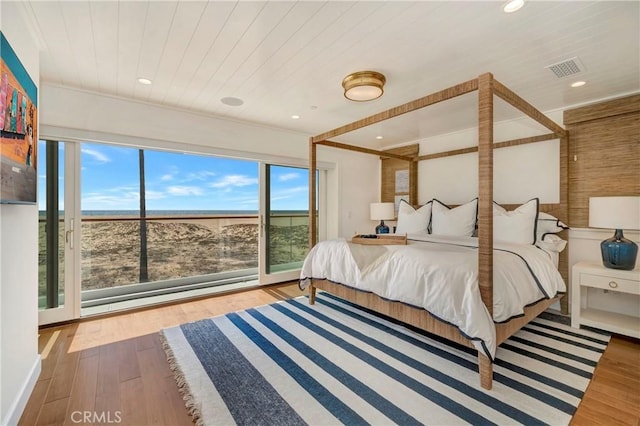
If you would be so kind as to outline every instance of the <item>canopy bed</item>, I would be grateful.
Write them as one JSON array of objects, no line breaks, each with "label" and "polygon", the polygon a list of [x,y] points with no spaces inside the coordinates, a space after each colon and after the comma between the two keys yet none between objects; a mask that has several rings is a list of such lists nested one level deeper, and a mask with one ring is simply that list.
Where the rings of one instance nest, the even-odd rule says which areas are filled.
[{"label": "canopy bed", "polygon": [[[565,130],[495,79],[491,73],[485,73],[476,78],[434,93],[413,101],[351,123],[310,138],[309,147],[309,213],[309,238],[310,248],[317,244],[316,221],[316,170],[317,146],[326,146],[379,156],[383,159],[401,160],[408,163],[410,191],[410,204],[417,206],[417,163],[423,160],[472,152],[478,152],[479,189],[477,203],[477,246],[472,254],[477,261],[477,284],[481,301],[484,305],[495,329],[495,342],[497,346],[560,298],[563,313],[568,312],[566,299],[557,293],[524,307],[524,314],[501,323],[494,320],[494,254],[494,216],[493,177],[493,149],[556,139],[560,139],[560,203],[539,204],[539,211],[550,213],[563,221],[567,221],[567,166],[568,134]],[[463,95],[477,90],[478,102],[478,146],[427,155],[403,155],[402,151],[381,151],[330,140],[346,133]],[[311,304],[315,303],[316,288],[327,291],[347,300],[466,346],[478,348],[460,328],[438,318],[421,307],[379,296],[373,292],[360,290],[332,280],[311,278],[308,282],[310,290],[309,299]],[[493,136],[494,94],[552,132],[546,134],[494,143]],[[491,389],[493,376],[492,360],[488,354],[479,350],[478,355],[480,383],[483,388]],[[567,282],[566,251],[560,254],[559,269]],[[507,204],[506,209],[515,207]]]}]

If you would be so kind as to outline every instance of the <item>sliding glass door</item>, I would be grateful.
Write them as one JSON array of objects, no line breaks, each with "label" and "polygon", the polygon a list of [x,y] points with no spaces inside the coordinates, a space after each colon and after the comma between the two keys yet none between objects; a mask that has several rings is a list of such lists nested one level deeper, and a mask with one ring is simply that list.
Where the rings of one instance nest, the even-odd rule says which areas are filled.
[{"label": "sliding glass door", "polygon": [[258,274],[258,163],[253,161],[113,145],[82,143],[82,196],[82,306],[89,312],[102,312],[105,305],[120,306],[135,299],[166,296],[174,293],[198,290],[207,287],[257,280]]},{"label": "sliding glass door", "polygon": [[44,324],[69,320],[79,316],[79,293],[74,285],[77,274],[76,261],[78,254],[78,236],[76,231],[75,192],[77,182],[75,171],[78,161],[78,149],[77,144],[54,141],[41,140],[38,147],[40,154],[38,191],[39,219],[39,289],[38,293],[39,323]]},{"label": "sliding glass door", "polygon": [[176,293],[200,292],[209,287],[231,284],[235,286],[265,284],[297,279],[302,262],[308,250],[308,169],[300,167],[269,164],[257,161],[98,143],[41,141],[40,150],[47,159],[39,185],[40,205],[40,284],[39,299],[41,324],[63,321],[88,315],[139,305],[138,299],[151,298],[156,302],[166,301]]},{"label": "sliding glass door", "polygon": [[266,284],[298,279],[301,266],[308,250],[309,228],[309,215],[308,211],[309,197],[309,188],[308,169],[304,168],[267,164],[262,164],[261,171],[261,212],[260,216],[261,224],[260,253],[261,257],[260,284]]}]

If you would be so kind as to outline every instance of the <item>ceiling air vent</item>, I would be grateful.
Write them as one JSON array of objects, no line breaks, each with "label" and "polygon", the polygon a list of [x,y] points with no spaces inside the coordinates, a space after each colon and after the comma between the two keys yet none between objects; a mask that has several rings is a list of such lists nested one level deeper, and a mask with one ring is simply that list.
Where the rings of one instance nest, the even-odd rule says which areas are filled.
[{"label": "ceiling air vent", "polygon": [[544,68],[550,69],[558,78],[562,78],[573,75],[578,74],[584,71],[584,67],[577,56],[558,63],[547,66]]}]

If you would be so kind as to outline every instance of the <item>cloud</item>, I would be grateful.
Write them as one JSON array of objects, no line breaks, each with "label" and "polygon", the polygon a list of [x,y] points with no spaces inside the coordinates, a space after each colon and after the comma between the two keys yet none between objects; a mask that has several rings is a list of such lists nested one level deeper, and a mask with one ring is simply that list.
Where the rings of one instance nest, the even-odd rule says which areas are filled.
[{"label": "cloud", "polygon": [[106,163],[111,162],[111,159],[102,153],[96,150],[84,147],[86,148],[81,148],[81,152],[89,156],[94,160],[99,163]]},{"label": "cloud", "polygon": [[199,196],[204,194],[201,188],[192,186],[168,186],[167,189],[167,194],[175,196],[190,196],[194,195]]},{"label": "cloud", "polygon": [[[102,191],[96,191],[82,194],[82,210],[138,210],[140,206],[140,197],[139,188],[132,186],[124,186],[124,185],[106,189]],[[167,194],[163,192],[150,190],[145,190],[145,197],[147,201],[163,199],[167,198]],[[175,195],[182,195],[180,194],[172,194]]]},{"label": "cloud", "polygon": [[153,200],[166,198],[166,196],[163,192],[148,190],[145,191],[145,196],[146,200]]},{"label": "cloud", "polygon": [[290,172],[292,173],[287,173],[279,176],[278,179],[278,180],[283,182],[292,180],[297,179],[300,177],[300,174],[295,172]]},{"label": "cloud", "polygon": [[83,210],[110,210],[114,209],[123,210],[132,210],[139,207],[139,194],[135,192],[124,192],[114,195],[110,195],[98,192],[83,194],[82,199],[82,204]]},{"label": "cloud", "polygon": [[206,180],[211,177],[216,176],[216,172],[206,171],[200,171],[196,172],[192,172],[187,174],[185,181],[186,182],[195,180],[202,181]]},{"label": "cloud", "polygon": [[160,177],[161,182],[162,181],[170,181],[174,179],[174,176],[171,174],[166,174]]},{"label": "cloud", "polygon": [[294,187],[281,189],[277,190],[271,194],[271,200],[279,200],[288,199],[294,197],[298,197],[302,193],[308,193],[308,186],[297,186],[299,187]]},{"label": "cloud", "polygon": [[214,188],[219,188],[240,187],[254,185],[258,185],[258,180],[257,178],[244,175],[227,175],[220,180],[209,185]]}]

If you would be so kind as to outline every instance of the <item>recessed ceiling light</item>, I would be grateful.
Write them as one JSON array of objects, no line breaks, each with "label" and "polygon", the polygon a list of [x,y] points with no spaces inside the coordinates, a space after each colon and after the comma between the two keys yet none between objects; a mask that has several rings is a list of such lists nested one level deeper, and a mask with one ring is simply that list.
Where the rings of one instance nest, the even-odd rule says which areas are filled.
[{"label": "recessed ceiling light", "polygon": [[242,99],[234,97],[222,97],[220,101],[224,104],[230,106],[239,106],[243,105],[244,101]]},{"label": "recessed ceiling light", "polygon": [[575,88],[583,86],[586,84],[586,81],[577,81],[573,83],[570,86]]},{"label": "recessed ceiling light", "polygon": [[143,78],[142,77],[137,79],[138,82],[145,85],[151,85],[152,83],[151,79]]},{"label": "recessed ceiling light", "polygon": [[381,140],[379,139],[383,139],[383,136],[379,135],[380,136],[376,136],[376,139]]},{"label": "recessed ceiling light", "polygon": [[299,119],[300,117],[301,116],[297,115],[293,114],[295,115],[291,115],[291,118],[295,120]]},{"label": "recessed ceiling light", "polygon": [[517,11],[523,7],[524,5],[524,0],[510,0],[504,5],[503,10],[506,13],[512,13]]}]

